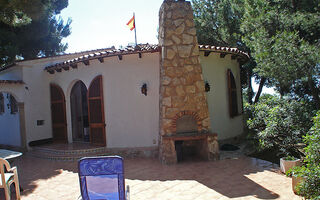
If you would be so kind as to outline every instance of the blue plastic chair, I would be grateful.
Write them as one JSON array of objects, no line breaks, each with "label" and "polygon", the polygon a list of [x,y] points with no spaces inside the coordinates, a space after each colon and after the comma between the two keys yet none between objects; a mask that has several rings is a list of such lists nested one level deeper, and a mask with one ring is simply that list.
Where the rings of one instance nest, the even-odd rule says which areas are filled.
[{"label": "blue plastic chair", "polygon": [[129,187],[126,192],[125,189],[124,170],[123,163],[123,159],[118,156],[103,156],[99,157],[87,157],[83,158],[78,161],[78,170],[80,184],[81,194],[83,200],[122,200],[129,199]]}]

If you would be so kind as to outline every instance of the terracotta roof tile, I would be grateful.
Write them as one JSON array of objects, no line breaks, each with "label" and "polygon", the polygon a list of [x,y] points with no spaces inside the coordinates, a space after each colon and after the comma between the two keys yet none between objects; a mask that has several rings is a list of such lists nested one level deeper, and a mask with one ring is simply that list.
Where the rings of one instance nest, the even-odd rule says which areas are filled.
[{"label": "terracotta roof tile", "polygon": [[[70,66],[73,67],[77,67],[76,64],[82,62],[86,62],[90,60],[97,59],[102,59],[106,57],[119,56],[133,54],[160,52],[160,49],[158,45],[143,44],[139,44],[136,48],[132,46],[129,46],[123,49],[110,48],[93,50],[68,54],[59,55],[55,57],[66,55],[75,55],[83,53],[81,56],[71,59],[52,65],[46,67],[45,70],[50,73],[54,73],[54,71],[60,71],[63,69],[68,70]],[[241,51],[237,48],[223,47],[208,45],[199,45],[199,51],[219,52],[217,53],[231,54],[237,58],[240,62],[245,63],[250,57],[248,53]],[[12,64],[0,67],[0,72],[16,65],[16,63]]]},{"label": "terracotta roof tile", "polygon": [[202,51],[210,51],[224,53],[229,53],[231,54],[240,56],[243,61],[246,61],[250,59],[250,58],[249,54],[245,52],[240,50],[237,48],[223,47],[207,45],[199,45],[199,50]]},{"label": "terracotta roof tile", "polygon": [[0,80],[0,84],[23,84],[25,83],[21,80]]},{"label": "terracotta roof tile", "polygon": [[17,63],[12,63],[12,64],[1,66],[0,67],[0,72],[15,66],[16,64]]},{"label": "terracotta roof tile", "polygon": [[158,45],[142,44],[141,44],[136,47],[129,46],[123,49],[114,49],[95,52],[88,54],[69,60],[63,62],[48,66],[44,69],[50,73],[54,73],[54,71],[59,71],[65,67],[67,71],[72,64],[76,64],[81,62],[96,59],[115,56],[119,56],[132,54],[145,53],[151,53],[160,51]]},{"label": "terracotta roof tile", "polygon": [[18,60],[13,63],[6,65],[5,65],[1,67],[0,65],[0,72],[10,68],[14,66],[18,63],[26,61],[39,60],[49,58],[53,58],[65,56],[70,56],[80,54],[88,54],[92,52],[101,51],[109,50],[114,49],[115,49],[114,47],[110,47],[110,48],[97,49],[93,50],[82,51],[71,53],[65,53],[57,55],[41,57],[39,57],[31,59],[22,60]]},{"label": "terracotta roof tile", "polygon": [[[114,49],[95,52],[88,54],[69,60],[46,67],[45,70],[49,72],[50,73],[54,73],[54,71],[61,71],[62,68],[66,70],[68,70],[70,65],[79,63],[84,61],[88,61],[94,59],[115,56],[119,56],[132,54],[143,53],[155,52],[159,52],[159,46],[157,45],[143,44],[138,46],[137,48],[130,46],[129,46],[123,49]],[[236,48],[225,47],[221,47],[208,45],[199,45],[199,50],[202,51],[207,51],[224,53],[228,53],[237,56],[239,60],[243,63],[247,61],[250,58],[248,54]]]}]

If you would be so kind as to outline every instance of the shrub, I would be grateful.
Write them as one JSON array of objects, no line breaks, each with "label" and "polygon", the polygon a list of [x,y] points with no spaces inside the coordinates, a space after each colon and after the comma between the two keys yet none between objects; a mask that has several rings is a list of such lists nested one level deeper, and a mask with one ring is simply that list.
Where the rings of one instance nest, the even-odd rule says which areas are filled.
[{"label": "shrub", "polygon": [[279,152],[279,156],[286,156],[291,155],[299,158],[303,156],[301,145],[303,141],[303,136],[309,129],[312,125],[312,109],[308,105],[301,101],[292,100],[292,99],[281,98],[277,96],[265,95],[260,98],[259,103],[252,105],[246,104],[245,108],[248,119],[247,122],[248,127],[251,132],[251,137],[257,141],[259,150],[272,149],[277,149]]},{"label": "shrub", "polygon": [[305,166],[301,167],[297,167],[293,169],[293,173],[297,174],[299,176],[305,177],[305,181],[300,185],[298,187],[298,193],[302,195],[308,199],[316,199],[320,200],[320,110],[314,120],[314,124],[313,126],[305,137],[304,142],[308,145],[305,149],[306,156],[304,160]]},{"label": "shrub", "polygon": [[296,158],[292,156],[288,156],[283,158],[285,159],[283,160],[292,161],[293,161],[297,159],[298,158]]}]

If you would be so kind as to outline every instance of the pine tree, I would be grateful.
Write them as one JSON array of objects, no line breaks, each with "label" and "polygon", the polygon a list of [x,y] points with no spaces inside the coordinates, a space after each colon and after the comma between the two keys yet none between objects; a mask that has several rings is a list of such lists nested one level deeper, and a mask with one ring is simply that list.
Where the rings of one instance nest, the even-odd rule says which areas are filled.
[{"label": "pine tree", "polygon": [[[244,13],[244,0],[192,0],[192,4],[194,12],[194,19],[197,30],[197,35],[199,43],[208,45],[221,46],[236,47],[242,50],[250,53],[250,49],[246,46],[242,39],[245,33],[240,28],[240,27]],[[250,61],[241,67],[241,82],[242,88],[246,88],[247,101],[251,104],[253,103],[253,98],[254,94],[251,83],[252,77],[254,77],[259,81],[260,85],[259,90],[254,101],[257,103],[261,93],[262,88],[266,81],[266,78],[262,78],[252,70],[257,66],[253,58]]]},{"label": "pine tree", "polygon": [[241,30],[247,33],[244,37],[244,42],[252,49],[253,55],[257,63],[256,72],[270,80],[271,84],[277,88],[281,95],[290,95],[295,98],[308,100],[312,100],[318,109],[320,105],[319,93],[320,45],[320,0],[311,1],[307,0],[245,0],[245,10]]},{"label": "pine tree", "polygon": [[56,55],[66,50],[67,44],[61,43],[62,39],[70,34],[70,26],[71,22],[70,18],[65,24],[61,18],[57,18],[56,15],[60,13],[60,11],[68,5],[68,0],[32,0],[28,1],[14,0],[0,0],[0,66],[14,62],[17,58],[30,59],[42,56]]}]

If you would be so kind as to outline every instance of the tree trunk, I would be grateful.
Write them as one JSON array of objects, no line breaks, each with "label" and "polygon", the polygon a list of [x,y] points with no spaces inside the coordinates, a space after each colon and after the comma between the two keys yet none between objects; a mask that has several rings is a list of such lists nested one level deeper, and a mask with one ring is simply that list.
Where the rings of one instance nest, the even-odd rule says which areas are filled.
[{"label": "tree trunk", "polygon": [[316,106],[316,110],[317,108],[319,111],[320,106],[320,103],[319,92],[315,85],[315,84],[311,76],[309,76],[308,79],[308,84],[310,88],[312,95]]},{"label": "tree trunk", "polygon": [[295,0],[292,0],[292,7],[294,11],[295,12],[296,12],[297,4]]},{"label": "tree trunk", "polygon": [[256,104],[259,100],[260,96],[262,92],[263,87],[266,81],[266,78],[262,77],[261,77],[258,90],[256,95],[255,98],[254,103]]},{"label": "tree trunk", "polygon": [[247,76],[248,94],[247,92],[248,98],[248,102],[251,106],[252,104],[253,94],[252,85],[252,81],[251,83],[252,79],[252,69],[248,69]]}]

